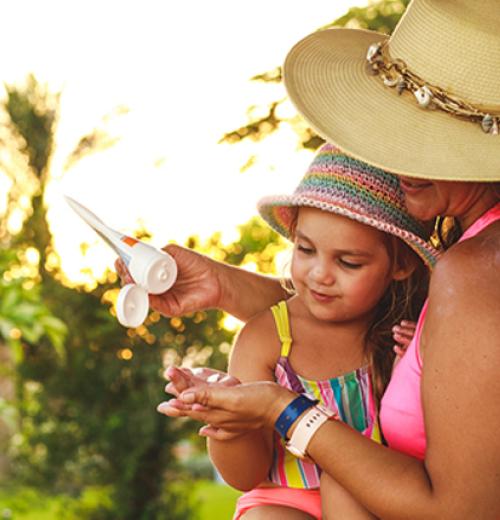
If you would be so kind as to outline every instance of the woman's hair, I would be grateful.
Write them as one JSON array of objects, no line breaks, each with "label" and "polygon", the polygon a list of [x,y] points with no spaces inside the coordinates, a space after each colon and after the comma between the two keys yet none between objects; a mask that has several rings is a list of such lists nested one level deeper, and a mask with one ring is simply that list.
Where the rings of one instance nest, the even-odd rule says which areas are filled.
[{"label": "woman's hair", "polygon": [[[429,271],[417,254],[406,244],[402,240],[391,234],[384,233],[386,247],[393,264],[399,268],[409,268],[411,274],[403,280],[392,280],[376,307],[374,316],[365,337],[366,353],[372,372],[373,388],[377,401],[379,403],[391,376],[395,355],[393,348],[394,342],[392,328],[403,319],[413,321],[417,320],[428,292],[429,276]],[[282,286],[289,295],[295,293],[291,279],[282,277]],[[298,208],[295,208],[291,229],[292,237],[294,234],[298,217]]]}]

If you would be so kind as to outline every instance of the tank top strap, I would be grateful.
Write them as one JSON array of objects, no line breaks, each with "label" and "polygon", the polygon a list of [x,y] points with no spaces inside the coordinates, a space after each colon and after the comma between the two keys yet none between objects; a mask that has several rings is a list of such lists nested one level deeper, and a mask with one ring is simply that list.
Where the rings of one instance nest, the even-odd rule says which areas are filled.
[{"label": "tank top strap", "polygon": [[495,205],[478,218],[464,233],[460,239],[460,242],[476,235],[492,223],[500,219],[500,202]]},{"label": "tank top strap", "polygon": [[277,330],[281,343],[281,357],[288,357],[291,347],[292,339],[290,333],[289,319],[287,306],[284,300],[273,306],[271,308],[276,325]]}]

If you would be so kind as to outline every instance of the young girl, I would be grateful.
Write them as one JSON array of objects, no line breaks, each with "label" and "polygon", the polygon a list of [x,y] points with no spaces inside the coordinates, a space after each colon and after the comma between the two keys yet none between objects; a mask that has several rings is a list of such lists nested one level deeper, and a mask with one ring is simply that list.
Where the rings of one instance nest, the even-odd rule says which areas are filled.
[{"label": "young girl", "polygon": [[[326,143],[320,150],[293,195],[264,198],[259,204],[260,215],[276,230],[294,242],[291,272],[294,295],[247,322],[237,337],[230,360],[229,373],[243,382],[268,380],[316,399],[340,419],[376,442],[382,442],[377,419],[377,405],[390,375],[394,358],[392,347],[392,326],[403,318],[416,319],[427,288],[427,271],[424,264],[431,267],[436,259],[436,251],[426,243],[424,229],[406,213],[397,178],[348,156]],[[209,439],[208,447],[211,458],[227,483],[241,490],[252,490],[239,497],[235,518],[290,518],[337,518],[362,519],[375,517],[359,505],[330,478],[322,477],[319,467],[287,451],[285,442],[270,430],[258,430],[240,434],[224,441]]]}]

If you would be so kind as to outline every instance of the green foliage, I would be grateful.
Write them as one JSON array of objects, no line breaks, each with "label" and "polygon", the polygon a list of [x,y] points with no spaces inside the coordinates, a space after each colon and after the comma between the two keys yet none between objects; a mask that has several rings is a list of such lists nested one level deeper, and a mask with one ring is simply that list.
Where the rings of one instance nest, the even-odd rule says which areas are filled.
[{"label": "green foliage", "polygon": [[29,75],[24,86],[5,85],[7,96],[5,103],[5,108],[13,128],[22,139],[21,150],[29,159],[29,164],[40,178],[48,167],[54,144],[54,129],[58,112],[59,94],[51,94],[46,86],[41,85],[33,75]]},{"label": "green foliage", "polygon": [[[164,399],[162,369],[165,363],[207,364],[225,369],[229,347],[234,333],[223,328],[224,315],[221,311],[199,312],[181,318],[163,319],[153,311],[142,327],[132,330],[123,329],[113,316],[111,305],[118,289],[109,284],[100,285],[91,293],[66,287],[59,282],[56,271],[48,271],[41,252],[48,250],[51,242],[43,200],[47,176],[43,176],[40,188],[33,200],[34,209],[19,236],[13,238],[20,251],[5,253],[5,273],[1,289],[0,322],[4,338],[23,346],[16,365],[17,417],[20,435],[14,436],[10,449],[16,480],[47,492],[80,497],[75,518],[162,519],[185,518],[191,507],[181,496],[182,481],[189,475],[178,463],[173,450],[179,439],[186,436],[194,438],[197,426],[189,422],[169,421],[155,411],[156,405]],[[269,248],[280,248],[280,239],[256,218],[240,228],[241,240],[224,248],[217,233],[205,244],[197,244],[199,249],[232,264],[253,262],[264,273],[273,271],[273,252]],[[32,111],[24,105],[33,101],[31,95],[10,88],[9,92],[24,109],[28,123],[18,113],[12,127],[21,133],[26,144],[22,149],[25,153],[37,147],[39,126],[33,129],[35,144],[31,144],[29,126]],[[38,268],[28,276],[17,276],[24,271],[27,248],[33,248],[41,254]],[[84,491],[96,486],[109,490],[104,501],[87,507]],[[68,502],[64,509],[66,516],[73,510]],[[43,229],[45,233],[33,233],[33,229]],[[42,172],[49,166],[37,164]],[[17,338],[12,337],[13,326],[17,331]],[[44,142],[48,145],[53,141],[47,136]]]},{"label": "green foliage", "polygon": [[30,280],[24,276],[15,276],[11,270],[16,267],[19,261],[15,251],[11,250],[2,250],[0,254],[0,338],[12,348],[15,354],[15,361],[21,362],[23,355],[23,349],[28,348],[28,344],[35,345],[44,337],[48,339],[61,357],[64,353],[63,345],[67,332],[67,328],[64,322],[54,316],[40,298],[40,287],[32,284]]}]

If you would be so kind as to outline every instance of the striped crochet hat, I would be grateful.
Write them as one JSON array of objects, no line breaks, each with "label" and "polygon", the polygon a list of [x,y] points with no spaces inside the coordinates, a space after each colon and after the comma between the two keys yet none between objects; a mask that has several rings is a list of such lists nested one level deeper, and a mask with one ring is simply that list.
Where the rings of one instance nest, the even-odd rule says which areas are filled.
[{"label": "striped crochet hat", "polygon": [[374,227],[378,230],[392,234],[407,243],[422,259],[426,265],[432,268],[440,254],[425,239],[426,234],[421,224],[408,214],[405,206],[403,193],[400,188],[397,177],[383,170],[370,166],[343,153],[333,145],[327,143],[320,148],[302,180],[292,195],[267,196],[258,202],[258,210],[270,226],[286,238],[290,238],[290,230],[294,217],[294,208],[305,206],[314,207],[341,215]]}]

